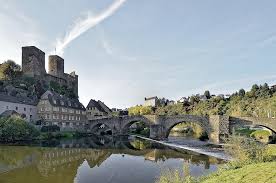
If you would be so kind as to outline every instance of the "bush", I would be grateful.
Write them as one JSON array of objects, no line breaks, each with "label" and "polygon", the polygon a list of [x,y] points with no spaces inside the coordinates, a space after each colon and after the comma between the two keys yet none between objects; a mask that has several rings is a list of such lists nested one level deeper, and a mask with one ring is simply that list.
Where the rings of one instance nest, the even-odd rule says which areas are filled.
[{"label": "bush", "polygon": [[191,177],[189,170],[189,169],[188,165],[184,165],[183,170],[183,172],[179,172],[178,170],[172,171],[168,171],[162,172],[161,176],[157,179],[156,183],[199,183],[199,180],[195,178]]},{"label": "bush", "polygon": [[271,159],[267,152],[268,146],[259,142],[258,142],[252,138],[249,138],[241,136],[237,136],[233,135],[234,136],[230,136],[226,141],[227,145],[224,146],[225,150],[229,155],[233,157],[233,161],[229,162],[227,168],[239,168],[244,166],[245,165],[255,163],[259,163],[269,161]]},{"label": "bush", "polygon": [[33,126],[28,123],[21,118],[17,117],[12,117],[10,118],[0,118],[0,140],[2,141],[9,142],[23,140],[31,140],[39,136],[39,131]]},{"label": "bush", "polygon": [[48,126],[44,126],[41,128],[41,132],[59,132],[60,131],[60,127],[56,125],[52,125]]},{"label": "bush", "polygon": [[256,139],[257,140],[264,142],[268,142],[269,141],[269,137],[273,134],[269,131],[265,130],[259,130],[252,132],[250,135],[250,137],[252,137]]}]

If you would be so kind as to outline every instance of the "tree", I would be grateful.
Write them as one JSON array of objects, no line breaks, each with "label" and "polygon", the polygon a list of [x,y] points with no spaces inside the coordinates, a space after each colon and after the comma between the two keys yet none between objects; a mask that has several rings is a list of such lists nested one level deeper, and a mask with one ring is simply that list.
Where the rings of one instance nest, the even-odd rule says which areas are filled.
[{"label": "tree", "polygon": [[240,89],[238,93],[239,96],[244,97],[246,92],[245,91],[244,89]]},{"label": "tree", "polygon": [[4,62],[5,63],[0,64],[0,80],[10,80],[16,78],[19,74],[20,76],[21,70],[21,66],[17,64],[13,61],[12,60],[8,60]]},{"label": "tree", "polygon": [[207,89],[204,93],[204,96],[208,99],[212,98],[211,97],[210,91],[208,90]]},{"label": "tree", "polygon": [[11,117],[9,118],[0,118],[0,141],[12,141],[25,140],[29,140],[33,139],[39,135],[39,131],[34,128],[36,127],[34,127],[19,117]]}]

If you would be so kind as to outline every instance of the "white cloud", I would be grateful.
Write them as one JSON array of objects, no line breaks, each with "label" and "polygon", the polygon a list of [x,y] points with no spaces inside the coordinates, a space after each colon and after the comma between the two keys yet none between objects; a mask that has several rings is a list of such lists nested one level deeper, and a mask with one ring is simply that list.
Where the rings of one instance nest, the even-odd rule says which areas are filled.
[{"label": "white cloud", "polygon": [[92,16],[88,15],[88,17],[84,19],[80,19],[76,21],[75,25],[73,27],[66,35],[62,40],[60,39],[58,39],[56,46],[56,53],[62,55],[64,51],[64,50],[73,40],[77,38],[82,34],[92,28],[99,24],[107,18],[113,15],[126,1],[127,0],[115,0],[113,4],[111,4],[108,8],[97,15],[96,16]]}]

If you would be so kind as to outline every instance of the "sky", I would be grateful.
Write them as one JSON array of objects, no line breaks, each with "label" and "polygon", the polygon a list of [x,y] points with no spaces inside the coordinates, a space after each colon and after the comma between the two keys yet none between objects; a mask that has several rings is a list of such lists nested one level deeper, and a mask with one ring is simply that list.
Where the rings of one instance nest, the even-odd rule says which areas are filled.
[{"label": "sky", "polygon": [[47,56],[56,52],[65,59],[65,72],[75,71],[79,76],[79,99],[85,105],[92,99],[101,100],[110,107],[123,108],[143,103],[145,97],[156,96],[177,100],[184,96],[201,93],[208,89],[213,94],[229,94],[242,88],[249,89],[254,83],[261,84],[266,82],[270,84],[276,84],[276,0],[270,0],[233,0],[229,1],[213,0],[80,0],[45,0],[41,1],[33,0],[0,0],[0,63],[10,58],[21,65],[21,47],[32,45],[38,47],[46,53],[46,68],[48,60]]}]

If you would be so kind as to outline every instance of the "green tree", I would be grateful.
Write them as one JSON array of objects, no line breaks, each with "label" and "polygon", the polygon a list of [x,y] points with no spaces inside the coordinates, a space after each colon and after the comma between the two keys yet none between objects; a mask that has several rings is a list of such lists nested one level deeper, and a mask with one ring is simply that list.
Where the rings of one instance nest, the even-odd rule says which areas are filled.
[{"label": "green tree", "polygon": [[11,80],[15,78],[20,75],[21,71],[21,66],[17,64],[13,61],[12,60],[8,60],[4,62],[5,63],[0,64],[0,80]]},{"label": "green tree", "polygon": [[207,89],[204,93],[204,96],[208,99],[212,98],[211,97],[210,91],[208,90]]},{"label": "green tree", "polygon": [[31,125],[25,121],[21,118],[17,117],[12,117],[8,118],[0,118],[0,140],[3,141],[11,141],[26,140],[30,140],[38,136],[39,135],[39,131],[34,128],[35,127]]},{"label": "green tree", "polygon": [[239,96],[244,97],[246,92],[245,91],[244,89],[240,89],[238,93]]}]

